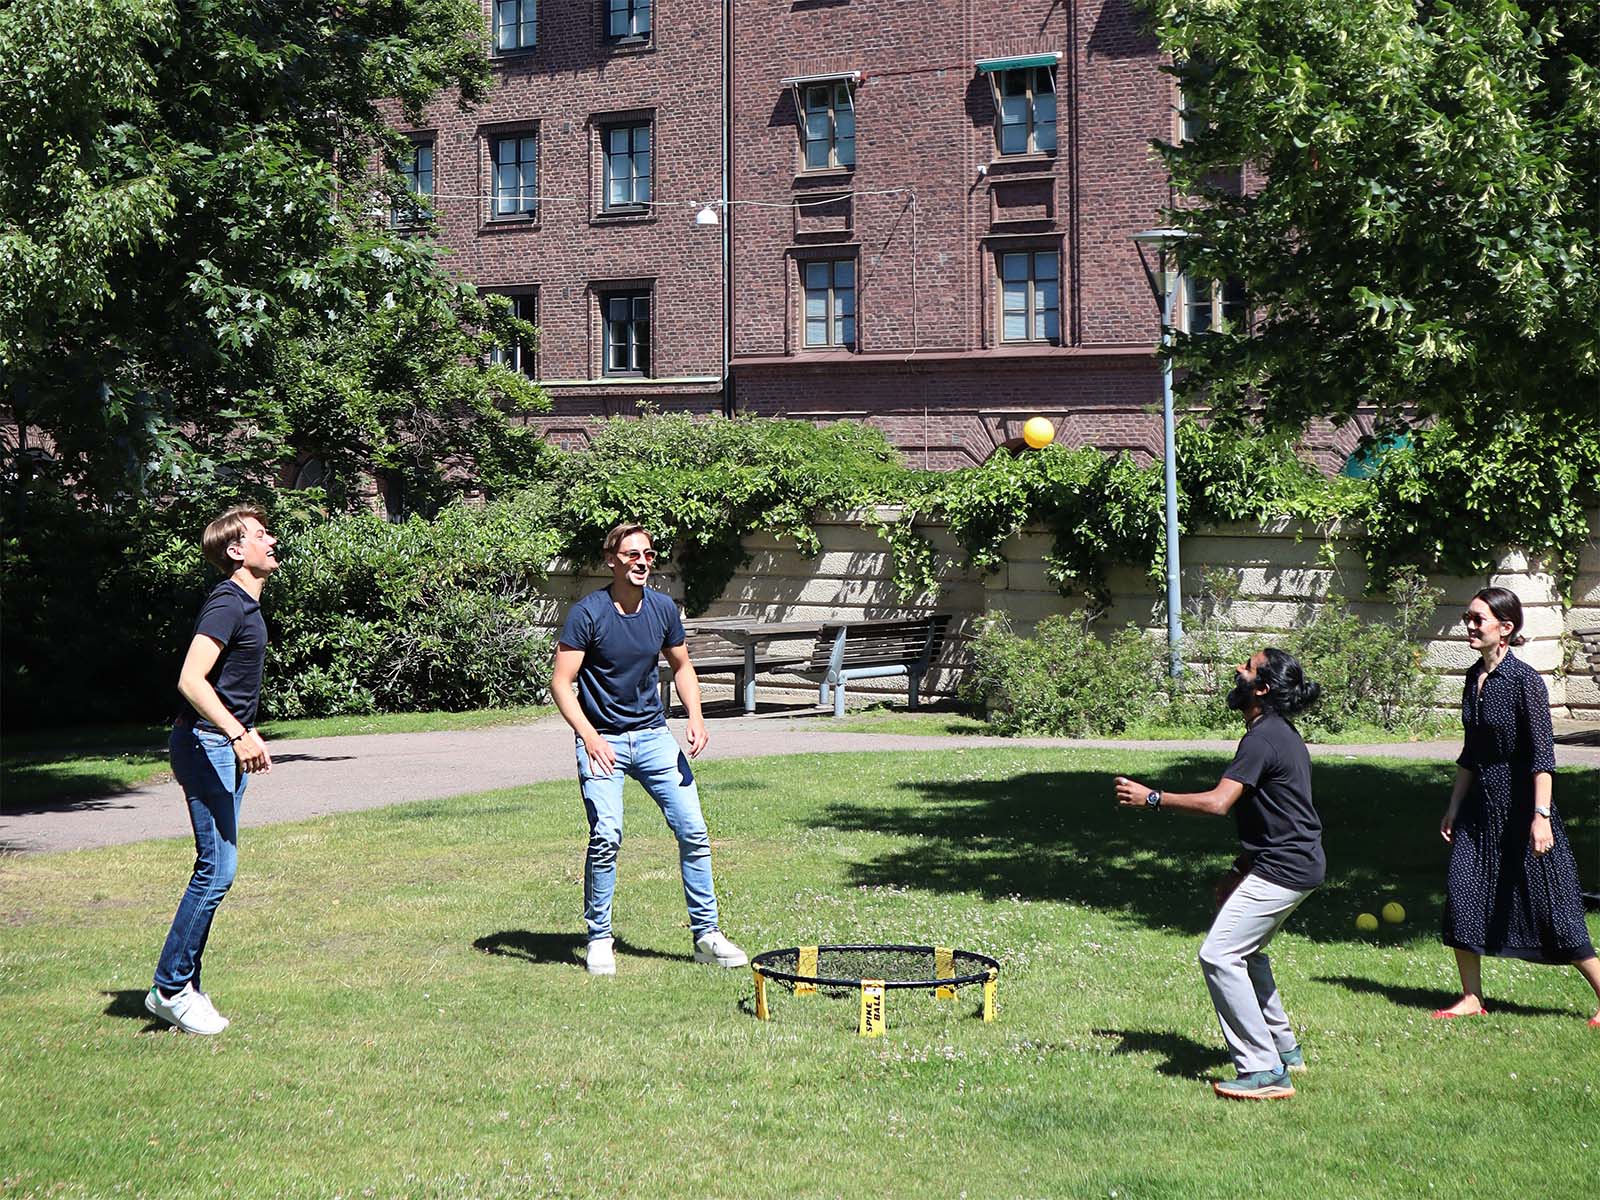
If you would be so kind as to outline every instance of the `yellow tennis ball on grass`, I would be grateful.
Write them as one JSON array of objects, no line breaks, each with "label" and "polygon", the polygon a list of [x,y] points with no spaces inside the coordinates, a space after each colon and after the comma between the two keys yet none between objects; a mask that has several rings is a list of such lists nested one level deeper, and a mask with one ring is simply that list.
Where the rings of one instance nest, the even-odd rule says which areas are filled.
[{"label": "yellow tennis ball on grass", "polygon": [[1376,931],[1379,926],[1378,918],[1373,914],[1363,912],[1357,916],[1355,924],[1358,930],[1364,933],[1371,933]]},{"label": "yellow tennis ball on grass", "polygon": [[1405,919],[1406,913],[1402,905],[1397,902],[1389,902],[1383,906],[1381,913],[1383,920],[1390,924],[1401,924]]},{"label": "yellow tennis ball on grass", "polygon": [[1033,417],[1026,422],[1023,429],[1023,439],[1030,448],[1041,449],[1053,441],[1055,434],[1055,430],[1051,421],[1043,417]]}]

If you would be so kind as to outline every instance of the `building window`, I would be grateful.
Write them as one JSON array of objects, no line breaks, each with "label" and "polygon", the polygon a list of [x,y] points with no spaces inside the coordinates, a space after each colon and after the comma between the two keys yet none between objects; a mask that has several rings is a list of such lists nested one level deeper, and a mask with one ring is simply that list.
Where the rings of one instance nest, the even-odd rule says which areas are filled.
[{"label": "building window", "polygon": [[398,229],[412,229],[428,224],[432,215],[431,203],[434,193],[434,143],[429,140],[414,142],[410,158],[395,163],[394,168],[403,181],[403,194],[396,197],[392,205],[390,221],[392,227]]},{"label": "building window", "polygon": [[1003,342],[1041,342],[1060,343],[1060,318],[1059,257],[1055,250],[1045,251],[1008,252],[1000,254],[1001,295],[1002,299],[1001,338]]},{"label": "building window", "polygon": [[812,170],[855,166],[855,117],[850,82],[839,80],[801,86],[797,89],[801,94],[805,169]]},{"label": "building window", "polygon": [[[508,346],[495,347],[490,356],[492,361],[532,378],[536,378],[536,356],[534,347],[518,341]],[[506,297],[511,301],[513,316],[530,324],[536,324],[536,296],[531,293],[520,293]]]},{"label": "building window", "polygon": [[650,370],[650,293],[645,291],[603,293],[600,298],[603,326],[603,373],[609,376],[648,375]]},{"label": "building window", "polygon": [[604,146],[604,210],[632,210],[647,207],[651,199],[652,161],[651,124],[644,123],[604,127],[601,132]]},{"label": "building window", "polygon": [[496,0],[494,22],[494,45],[497,52],[510,52],[533,49],[537,42],[537,0]]},{"label": "building window", "polygon": [[1236,279],[1196,281],[1182,275],[1179,282],[1180,311],[1179,326],[1182,331],[1197,334],[1240,328],[1246,318],[1246,297],[1242,281]]},{"label": "building window", "polygon": [[615,42],[640,41],[648,40],[651,30],[651,0],[603,0],[606,8],[606,39]]},{"label": "building window", "polygon": [[1013,155],[1054,152],[1056,148],[1056,100],[1053,69],[1040,66],[999,71],[995,84],[997,111],[997,134],[1000,155]]},{"label": "building window", "polygon": [[853,259],[809,261],[802,264],[804,284],[804,346],[853,348],[856,340],[856,265]]},{"label": "building window", "polygon": [[493,199],[492,218],[497,219],[531,219],[537,217],[538,201],[537,178],[538,138],[533,134],[519,134],[494,139],[491,147],[493,163]]}]

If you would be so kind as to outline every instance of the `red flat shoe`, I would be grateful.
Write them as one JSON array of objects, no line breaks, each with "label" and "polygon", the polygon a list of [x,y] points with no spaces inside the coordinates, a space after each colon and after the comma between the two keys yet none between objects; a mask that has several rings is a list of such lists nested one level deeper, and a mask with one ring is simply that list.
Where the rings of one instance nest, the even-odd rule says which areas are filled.
[{"label": "red flat shoe", "polygon": [[1600,1028],[1600,1016],[1590,1017],[1587,1023],[1588,1026],[1592,1028]]},{"label": "red flat shoe", "polygon": [[[1459,1013],[1446,1009],[1435,1010],[1430,1015],[1430,1019],[1437,1020],[1447,1020],[1470,1017],[1488,1016],[1488,1010],[1481,1006],[1478,1010],[1471,1012]],[[1592,1020],[1590,1024],[1596,1024]]]}]

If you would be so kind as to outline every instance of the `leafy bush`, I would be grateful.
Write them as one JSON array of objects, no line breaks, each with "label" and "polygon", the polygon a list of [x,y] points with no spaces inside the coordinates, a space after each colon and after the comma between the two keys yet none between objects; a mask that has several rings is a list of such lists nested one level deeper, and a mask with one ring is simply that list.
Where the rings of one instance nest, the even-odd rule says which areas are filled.
[{"label": "leafy bush", "polygon": [[1175,681],[1166,675],[1166,645],[1130,626],[1105,639],[1093,635],[1086,619],[1058,616],[1041,622],[1032,638],[1017,637],[1003,620],[986,623],[973,643],[973,663],[965,685],[965,697],[985,707],[995,733],[1102,737],[1150,722],[1202,732],[1237,733],[1237,718],[1226,709],[1225,698],[1235,679],[1234,667],[1267,644],[1290,651],[1323,689],[1321,701],[1294,719],[1310,741],[1361,726],[1390,733],[1412,734],[1428,726],[1433,678],[1422,666],[1419,641],[1440,596],[1415,570],[1400,573],[1391,593],[1397,614],[1387,621],[1365,621],[1342,603],[1326,603],[1304,627],[1279,634],[1240,634],[1228,630],[1225,613],[1237,594],[1237,583],[1222,573],[1209,574],[1185,634],[1185,669]]},{"label": "leafy bush", "polygon": [[1032,638],[1017,637],[1003,618],[985,622],[973,644],[973,663],[964,686],[965,697],[987,709],[990,726],[1004,735],[1034,734],[1089,736],[1120,733],[1148,713],[1161,697],[1159,679],[1160,647],[1131,625],[1104,642],[1089,631],[1084,620],[1053,615],[1040,622]]},{"label": "leafy bush", "polygon": [[286,563],[272,582],[268,609],[274,628],[263,701],[272,716],[291,717],[356,712],[503,707],[539,702],[547,696],[551,659],[551,635],[541,627],[536,587],[561,541],[551,530],[549,493],[533,491],[476,508],[455,504],[430,522],[417,517],[396,525],[367,514],[285,531]]}]

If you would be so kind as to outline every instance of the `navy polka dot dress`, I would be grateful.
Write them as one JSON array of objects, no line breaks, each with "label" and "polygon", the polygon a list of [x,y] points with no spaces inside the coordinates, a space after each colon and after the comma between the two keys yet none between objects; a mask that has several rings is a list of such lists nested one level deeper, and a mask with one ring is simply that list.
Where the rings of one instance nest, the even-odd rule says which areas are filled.
[{"label": "navy polka dot dress", "polygon": [[1482,954],[1561,964],[1577,962],[1595,955],[1587,929],[1574,856],[1554,796],[1551,803],[1554,846],[1548,854],[1538,857],[1532,851],[1533,775],[1556,770],[1547,689],[1538,672],[1509,652],[1478,687],[1484,669],[1481,660],[1468,671],[1462,704],[1464,747],[1457,764],[1476,773],[1454,825],[1442,936],[1447,945]]}]

